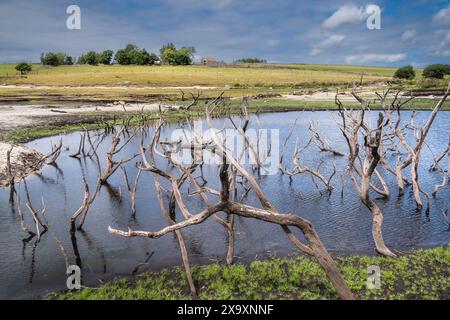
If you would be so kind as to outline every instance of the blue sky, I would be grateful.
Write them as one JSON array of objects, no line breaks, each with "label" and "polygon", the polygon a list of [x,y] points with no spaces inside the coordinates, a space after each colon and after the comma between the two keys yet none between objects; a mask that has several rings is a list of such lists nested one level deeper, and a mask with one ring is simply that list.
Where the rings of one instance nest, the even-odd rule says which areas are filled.
[{"label": "blue sky", "polygon": [[[157,52],[163,43],[172,42],[179,46],[195,46],[199,57],[214,57],[219,60],[231,61],[244,57],[260,57],[272,62],[287,62],[333,64],[383,65],[392,66],[410,64],[421,66],[437,62],[450,63],[450,2],[438,0],[394,1],[311,1],[289,0],[264,1],[246,0],[139,0],[127,1],[111,0],[107,1],[23,0],[0,0],[0,62],[38,61],[41,52],[60,51],[75,56],[90,50],[119,49],[129,43],[133,43],[150,51]],[[66,7],[76,3],[81,9],[81,30],[67,30],[66,25]],[[381,30],[369,30],[366,25],[366,7],[372,4],[381,7]]]}]

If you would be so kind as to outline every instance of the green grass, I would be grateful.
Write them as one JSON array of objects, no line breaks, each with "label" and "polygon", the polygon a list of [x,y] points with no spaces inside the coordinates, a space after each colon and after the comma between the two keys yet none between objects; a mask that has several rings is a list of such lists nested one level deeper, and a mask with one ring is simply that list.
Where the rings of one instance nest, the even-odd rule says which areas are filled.
[{"label": "green grass", "polygon": [[[193,266],[193,277],[198,289],[199,299],[338,299],[337,294],[323,271],[317,263],[306,257],[298,255],[286,258],[273,258],[267,261],[254,261],[247,265],[237,264],[230,266],[218,263],[204,266]],[[416,250],[409,254],[395,258],[357,255],[337,258],[337,262],[347,284],[358,299],[437,299],[448,300],[450,291],[450,247],[446,246],[423,250]],[[77,291],[52,294],[45,298],[53,299],[98,300],[123,299],[190,299],[185,275],[181,267],[175,267],[156,272],[148,272],[133,278],[119,278],[98,288],[87,288]],[[367,268],[375,264],[381,268],[381,290],[370,290],[366,288]]]},{"label": "green grass", "polygon": [[[25,76],[16,75],[13,64],[0,64],[0,84],[50,86],[33,88],[0,88],[0,101],[25,101],[33,103],[61,102],[65,101],[82,102],[105,102],[121,100],[143,102],[154,101],[158,99],[178,99],[182,93],[177,87],[203,86],[202,97],[213,97],[225,91],[225,97],[240,97],[265,93],[286,93],[301,89],[334,88],[348,88],[355,81],[359,81],[361,73],[364,73],[363,84],[377,83],[381,81],[391,81],[395,87],[411,89],[420,88],[445,88],[450,78],[442,80],[425,80],[421,78],[421,71],[417,70],[419,76],[416,80],[408,81],[392,80],[395,68],[349,66],[341,65],[270,64],[228,67],[180,66],[121,66],[117,65],[105,66],[74,66],[44,67],[34,63],[32,73]],[[199,92],[197,89],[184,89],[186,94]],[[95,86],[104,86],[107,88],[95,88]]]},{"label": "green grass", "polygon": [[[255,67],[220,67],[216,68],[200,66],[124,66],[115,65],[111,66],[63,66],[52,68],[46,68],[39,66],[34,66],[33,73],[24,77],[15,77],[1,78],[0,82],[8,84],[26,84],[60,86],[90,86],[97,85],[120,86],[124,85],[147,86],[217,86],[221,87],[238,85],[243,86],[254,86],[258,85],[271,86],[281,85],[286,86],[292,86],[304,84],[331,84],[344,83],[349,84],[358,78],[356,71],[365,69],[365,67],[354,67],[355,73],[344,72],[338,67],[334,68],[330,67],[326,69],[276,68],[269,66],[263,68]],[[366,75],[363,81],[370,82],[384,80],[391,76],[375,73]],[[10,65],[1,65],[0,70],[0,77],[5,76],[8,71],[1,71],[4,69],[9,71]]]},{"label": "green grass", "polygon": [[[392,77],[396,70],[396,68],[388,67],[380,67],[362,66],[340,65],[328,65],[306,64],[273,64],[276,66],[293,68],[301,70],[327,71],[336,71],[361,75],[362,72],[365,75],[372,75]],[[416,73],[420,76],[422,72],[422,69],[416,69]]]}]

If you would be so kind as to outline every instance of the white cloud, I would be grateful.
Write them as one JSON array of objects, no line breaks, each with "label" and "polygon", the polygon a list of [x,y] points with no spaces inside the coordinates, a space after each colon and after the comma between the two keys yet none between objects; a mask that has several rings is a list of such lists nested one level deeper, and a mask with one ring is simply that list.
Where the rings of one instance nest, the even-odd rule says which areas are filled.
[{"label": "white cloud", "polygon": [[347,23],[353,23],[363,21],[367,16],[363,7],[357,7],[353,5],[345,5],[340,8],[335,12],[328,18],[322,23],[323,27],[330,29],[335,28],[341,25]]},{"label": "white cloud", "polygon": [[441,24],[450,24],[450,3],[447,7],[442,9],[437,13],[433,16],[433,22]]},{"label": "white cloud", "polygon": [[436,57],[450,57],[450,50],[436,50],[432,52],[432,55]]},{"label": "white cloud", "polygon": [[311,56],[316,56],[322,53],[323,51],[322,49],[314,48],[313,48],[310,53]]},{"label": "white cloud", "polygon": [[277,39],[272,39],[267,41],[267,45],[269,45],[271,47],[275,47],[279,45],[280,43],[281,42]]},{"label": "white cloud", "polygon": [[218,10],[223,9],[230,6],[233,2],[235,0],[165,0],[169,4],[177,6],[178,8],[187,9],[185,8],[196,9],[209,9]]},{"label": "white cloud", "polygon": [[321,53],[326,49],[334,46],[342,42],[346,37],[345,35],[330,35],[330,36],[318,44],[314,46],[311,52],[310,53],[311,56],[315,56]]},{"label": "white cloud", "polygon": [[351,55],[346,57],[345,60],[347,64],[356,64],[361,65],[359,64],[378,63],[391,63],[401,61],[406,59],[407,55],[402,53],[400,54],[365,54]]},{"label": "white cloud", "polygon": [[408,30],[403,33],[401,37],[401,40],[404,42],[408,42],[412,43],[416,42],[417,38],[417,31],[413,29],[412,30]]},{"label": "white cloud", "polygon": [[449,57],[450,55],[450,30],[437,30],[434,34],[434,35],[439,42],[439,44],[432,47],[431,50],[431,55],[437,57]]}]

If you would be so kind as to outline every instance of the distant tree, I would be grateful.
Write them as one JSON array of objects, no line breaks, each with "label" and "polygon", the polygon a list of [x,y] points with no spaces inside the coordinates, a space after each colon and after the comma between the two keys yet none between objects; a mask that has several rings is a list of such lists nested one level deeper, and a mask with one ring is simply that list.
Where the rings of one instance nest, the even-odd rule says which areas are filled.
[{"label": "distant tree", "polygon": [[86,62],[85,55],[80,55],[82,56],[78,57],[77,62],[77,64],[86,64]]},{"label": "distant tree", "polygon": [[125,65],[135,64],[136,65],[149,65],[153,64],[158,60],[158,56],[154,53],[150,53],[145,49],[139,49],[136,45],[130,44],[123,49],[118,50],[115,56],[115,60],[118,64]]},{"label": "distant tree", "polygon": [[132,64],[138,60],[136,51],[139,50],[137,46],[132,44],[128,44],[125,48],[117,51],[115,58],[116,62],[122,65],[128,65]]},{"label": "distant tree", "polygon": [[153,65],[153,64],[157,63],[160,59],[159,59],[158,55],[157,55],[154,53],[150,53],[150,57],[149,64]]},{"label": "distant tree", "polygon": [[58,64],[58,60],[57,55],[51,52],[46,54],[42,57],[43,65],[57,66]]},{"label": "distant tree", "polygon": [[426,67],[423,72],[423,77],[428,78],[443,79],[445,75],[450,75],[450,65],[446,64],[433,64]]},{"label": "distant tree", "polygon": [[131,60],[132,64],[139,65],[146,65],[150,64],[150,54],[144,49],[140,50],[135,50],[131,52]]},{"label": "distant tree", "polygon": [[177,52],[176,49],[169,48],[165,48],[161,55],[161,59],[164,64],[167,64],[172,65],[175,63],[176,55]]},{"label": "distant tree", "polygon": [[160,49],[161,59],[164,64],[177,65],[188,65],[192,64],[194,57],[196,51],[194,47],[183,47],[177,50],[174,44],[170,43],[165,45]]},{"label": "distant tree", "polygon": [[191,47],[183,47],[176,51],[174,64],[177,65],[188,65],[192,64],[194,57],[195,52],[195,48]]},{"label": "distant tree", "polygon": [[130,65],[131,63],[131,58],[125,49],[121,49],[117,51],[115,55],[115,60],[118,64],[123,65]]},{"label": "distant tree", "polygon": [[64,65],[65,63],[66,55],[62,53],[56,53],[57,61],[58,61],[58,65]]},{"label": "distant tree", "polygon": [[15,69],[22,75],[28,74],[28,73],[32,71],[32,66],[29,64],[25,62],[21,62],[15,66]]},{"label": "distant tree", "polygon": [[161,58],[163,56],[165,51],[168,50],[176,51],[177,50],[175,45],[172,43],[168,43],[164,45],[163,45],[160,50],[160,54]]},{"label": "distant tree", "polygon": [[98,65],[99,61],[99,55],[94,51],[89,51],[85,56],[85,63],[89,64],[90,65]]},{"label": "distant tree", "polygon": [[43,65],[56,66],[67,64],[73,63],[73,62],[72,58],[67,55],[63,53],[56,53],[50,52],[45,54],[41,54],[41,59],[40,57],[41,62]]},{"label": "distant tree", "polygon": [[263,59],[253,58],[242,58],[234,61],[236,62],[234,63],[266,63],[267,61]]},{"label": "distant tree", "polygon": [[112,50],[104,50],[99,56],[99,63],[107,65],[111,64],[113,56],[113,54],[114,54]]},{"label": "distant tree", "polygon": [[64,63],[66,65],[73,65],[74,61],[73,63],[73,59],[72,57],[67,55],[65,58]]},{"label": "distant tree", "polygon": [[404,66],[400,68],[397,69],[394,75],[395,78],[405,79],[410,80],[414,79],[416,74],[412,66],[410,65],[406,66]]}]

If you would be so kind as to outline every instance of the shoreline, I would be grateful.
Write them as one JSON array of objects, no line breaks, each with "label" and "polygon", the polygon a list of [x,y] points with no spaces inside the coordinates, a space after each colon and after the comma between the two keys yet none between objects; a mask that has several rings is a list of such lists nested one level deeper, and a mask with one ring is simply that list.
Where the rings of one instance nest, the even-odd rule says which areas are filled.
[{"label": "shoreline", "polygon": [[[267,299],[337,299],[336,293],[318,264],[310,258],[298,253],[294,253],[285,257],[253,260],[246,263],[239,262],[230,266],[222,262],[203,265],[192,265],[194,279],[199,287],[199,299],[250,299],[254,300]],[[448,244],[426,249],[415,249],[397,258],[356,254],[345,256],[333,255],[339,266],[349,287],[361,299],[448,299],[450,286],[448,279],[450,267],[450,247]],[[154,299],[191,299],[182,267],[176,266],[163,268],[157,271],[145,271],[135,275],[119,276],[99,286],[87,288],[77,291],[56,291],[41,297],[45,299],[96,300],[123,299],[127,300]],[[367,266],[380,265],[382,286],[381,290],[368,290],[365,286],[367,275]],[[410,281],[424,282],[426,285],[419,291]]]}]

